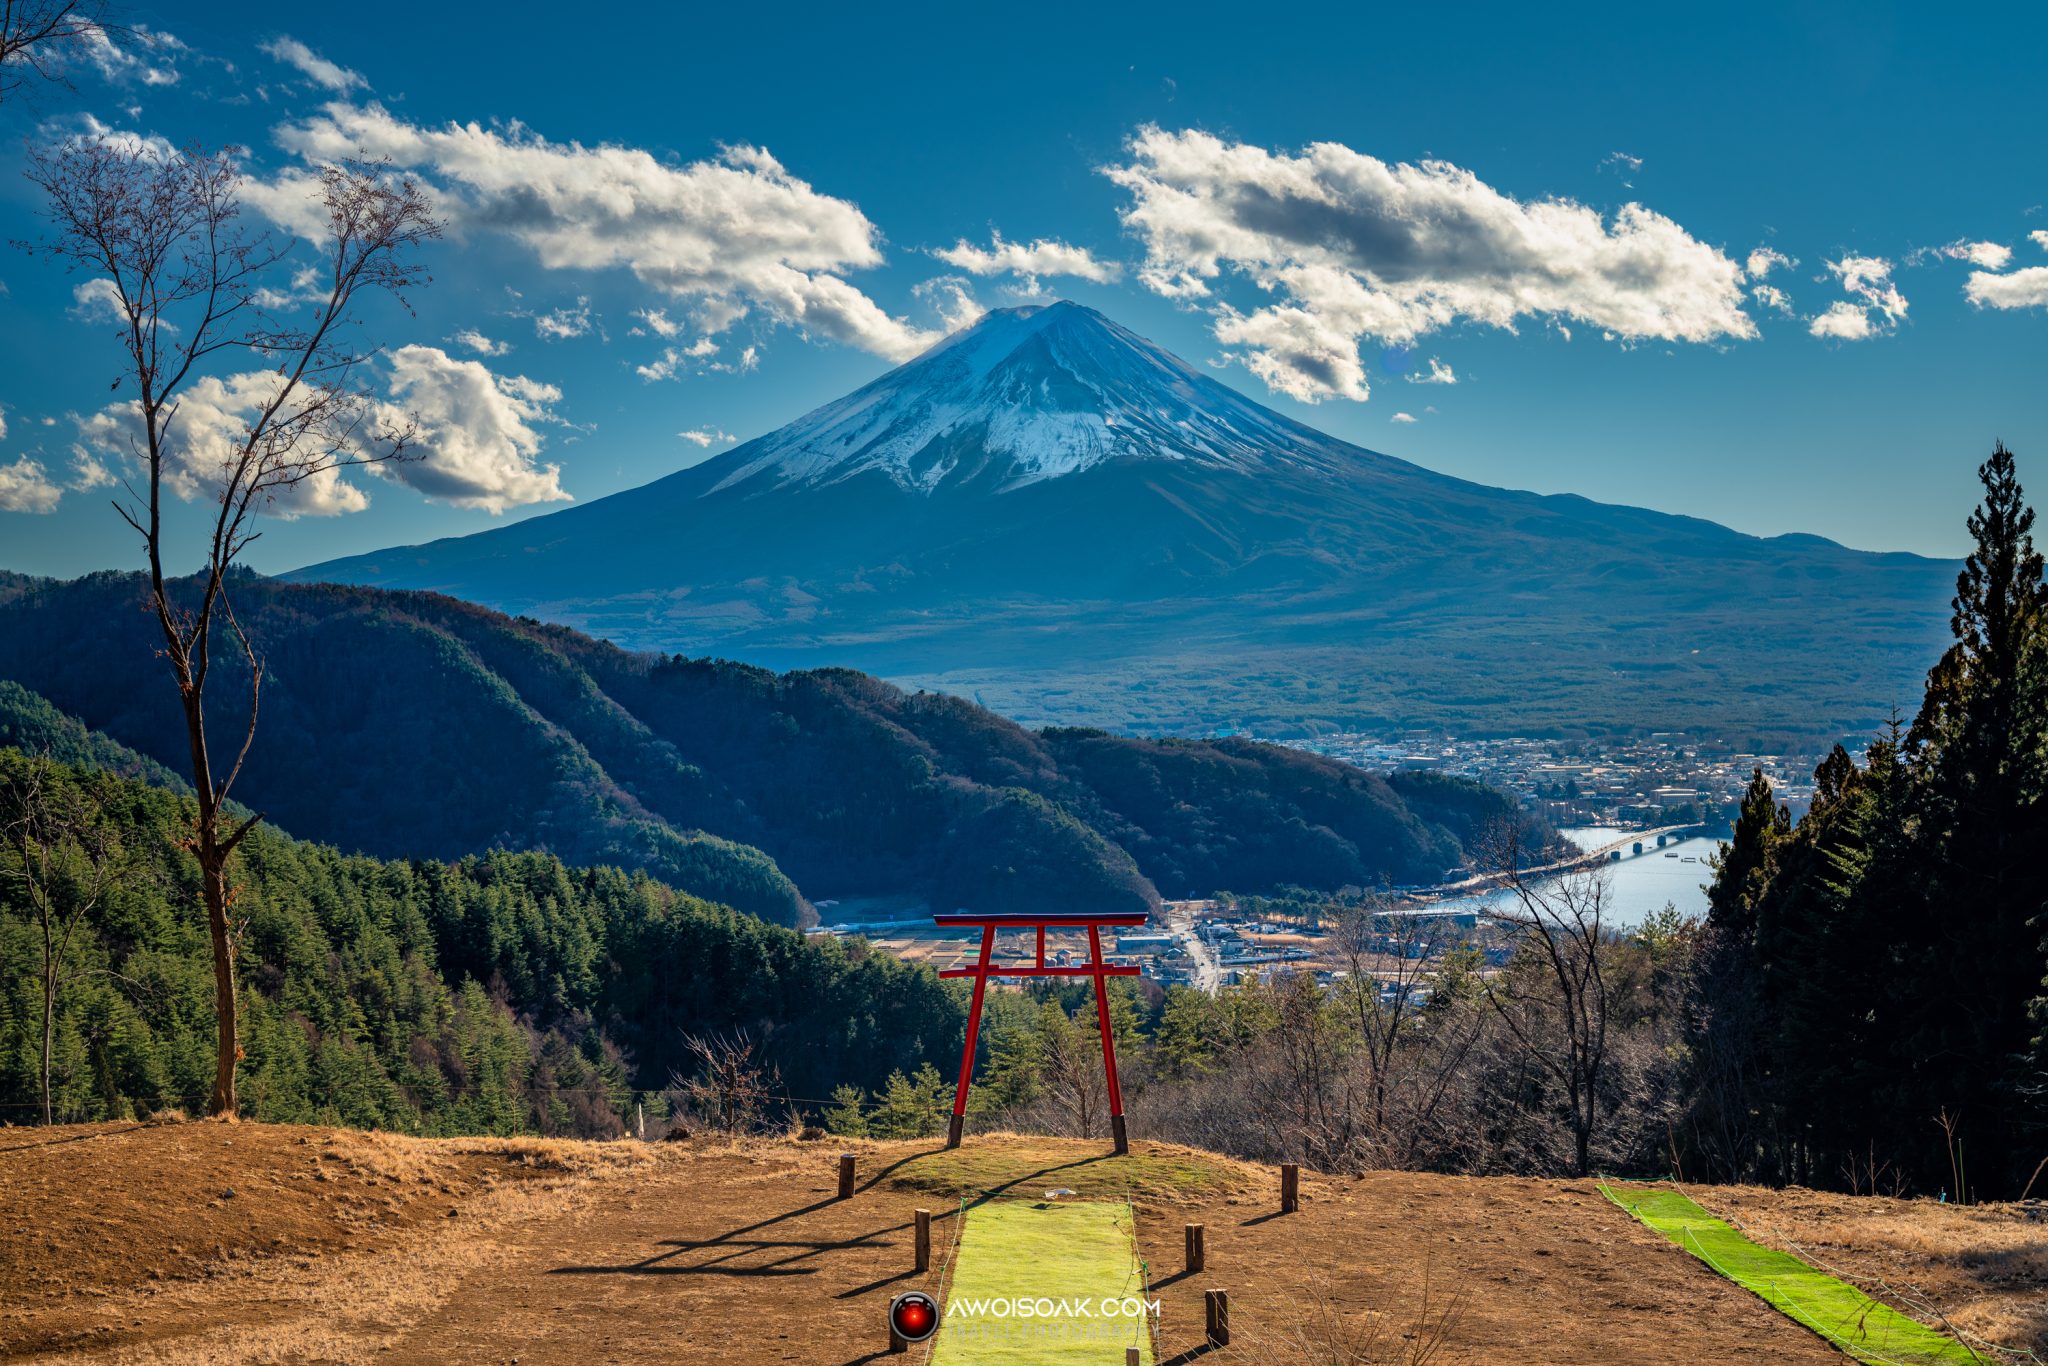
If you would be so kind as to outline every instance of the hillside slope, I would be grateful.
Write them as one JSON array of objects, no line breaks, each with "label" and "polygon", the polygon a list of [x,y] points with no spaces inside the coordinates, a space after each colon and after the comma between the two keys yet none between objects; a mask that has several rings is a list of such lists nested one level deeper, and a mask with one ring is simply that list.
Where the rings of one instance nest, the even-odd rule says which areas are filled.
[{"label": "hillside slope", "polygon": [[[960,1153],[933,1153],[930,1140],[889,1143],[696,1140],[661,1144],[436,1140],[281,1126],[67,1127],[45,1143],[0,1152],[0,1218],[50,1235],[0,1243],[0,1312],[18,1349],[162,1361],[315,1360],[427,1363],[518,1360],[526,1366],[574,1366],[600,1359],[768,1363],[884,1360],[883,1309],[897,1291],[922,1288],[952,1305],[943,1271],[957,1242],[961,1208],[1004,1196],[1034,1199],[1054,1180],[1088,1198],[1131,1198],[1139,1247],[1152,1269],[1162,1359],[1238,1364],[1398,1360],[1419,1341],[1433,1362],[1839,1366],[1847,1357],[1626,1217],[1585,1182],[1381,1172],[1350,1181],[1303,1173],[1301,1211],[1274,1218],[1275,1175],[1207,1153],[1139,1140],[1128,1158],[1107,1157],[1102,1141],[974,1136]],[[1931,1300],[1960,1324],[2030,1309],[2031,1288],[2003,1271],[2026,1248],[2027,1222],[2018,1208],[1841,1198],[1860,1218],[1856,1246],[1838,1248],[1815,1228],[1830,1262],[1916,1308]],[[1234,1344],[1203,1345],[1205,1289],[1229,1289]],[[908,1231],[916,1209],[933,1211],[934,1272],[914,1273]],[[1206,1225],[1208,1274],[1182,1274],[1183,1225]],[[1746,1191],[1745,1220],[1800,1204],[1807,1192]],[[843,1147],[856,1153],[860,1181],[851,1200],[833,1200],[833,1161]],[[736,1277],[749,1313],[735,1327]]]},{"label": "hillside slope", "polygon": [[996,312],[908,364],[752,442],[640,488],[481,533],[310,566],[291,578],[428,589],[574,626],[634,648],[715,653],[783,669],[832,664],[966,693],[1019,718],[1187,733],[1236,726],[1289,734],[1319,724],[1444,725],[1475,732],[1707,728],[1723,734],[1787,728],[1835,737],[1875,727],[1938,653],[1954,566],[1909,555],[1862,553],[1813,536],[1752,537],[1697,518],[1472,484],[1334,438],[1266,408],[1091,310],[1064,303]]},{"label": "hillside slope", "polygon": [[[807,936],[611,869],[573,869],[542,853],[496,853],[449,863],[355,857],[260,826],[236,864],[244,1114],[257,1120],[338,1123],[419,1133],[542,1133],[616,1137],[632,1116],[635,1093],[657,1092],[690,1063],[685,1037],[747,1031],[797,1096],[821,1094],[836,1084],[881,1087],[891,1073],[959,1048],[962,1007],[933,975],[836,936]],[[72,938],[53,1031],[52,1102],[58,1117],[102,1119],[204,1109],[215,1073],[211,959],[189,848],[193,800],[125,777],[50,764],[43,781],[89,796],[118,851],[116,890]],[[0,1119],[23,1120],[39,1108],[42,941],[19,884],[0,853]],[[0,747],[0,809],[35,760]]]},{"label": "hillside slope", "polygon": [[[1461,836],[1513,810],[1491,790],[1469,783],[1395,785],[1331,760],[1249,741],[1143,741],[1084,731],[1032,732],[956,697],[907,692],[847,669],[781,675],[728,662],[637,655],[575,633],[432,595],[246,580],[235,585],[237,610],[264,652],[263,728],[237,796],[292,833],[383,856],[454,858],[492,848],[548,850],[573,863],[639,867],[689,892],[790,924],[809,912],[801,898],[907,894],[942,907],[1144,909],[1166,896],[1423,880],[1463,859]],[[183,733],[133,576],[102,575],[24,589],[0,607],[0,677],[17,681],[116,740],[174,768],[183,762]],[[229,670],[216,677],[217,726],[232,726],[243,686]]]}]

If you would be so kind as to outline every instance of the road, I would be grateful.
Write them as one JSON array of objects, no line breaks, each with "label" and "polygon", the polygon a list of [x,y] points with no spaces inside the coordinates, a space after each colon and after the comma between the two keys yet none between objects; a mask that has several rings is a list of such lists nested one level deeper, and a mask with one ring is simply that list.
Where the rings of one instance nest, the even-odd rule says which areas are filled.
[{"label": "road", "polygon": [[1221,986],[1221,966],[1214,949],[1197,934],[1193,914],[1184,903],[1174,903],[1167,912],[1167,927],[1195,964],[1191,984],[1195,989],[1212,995]]}]

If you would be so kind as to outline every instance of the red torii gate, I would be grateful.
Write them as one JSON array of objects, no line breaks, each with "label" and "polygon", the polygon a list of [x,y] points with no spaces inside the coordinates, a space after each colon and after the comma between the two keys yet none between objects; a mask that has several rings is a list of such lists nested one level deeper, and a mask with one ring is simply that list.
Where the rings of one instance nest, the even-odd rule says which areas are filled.
[{"label": "red torii gate", "polygon": [[[1138,976],[1140,968],[1111,966],[1103,958],[1100,935],[1102,927],[1139,927],[1148,923],[1149,916],[1143,911],[1106,913],[954,913],[934,916],[935,924],[948,927],[979,927],[982,931],[977,965],[940,972],[940,977],[975,979],[961,1067],[947,1140],[948,1148],[960,1145],[986,984],[991,977],[1089,977],[1093,979],[1116,1153],[1128,1153],[1128,1143],[1115,1058],[1105,979],[1114,976]],[[1087,928],[1090,962],[1079,966],[1048,965],[1045,950],[1046,928]],[[997,931],[1008,928],[1036,929],[1037,953],[1034,964],[998,964],[990,962]]]}]

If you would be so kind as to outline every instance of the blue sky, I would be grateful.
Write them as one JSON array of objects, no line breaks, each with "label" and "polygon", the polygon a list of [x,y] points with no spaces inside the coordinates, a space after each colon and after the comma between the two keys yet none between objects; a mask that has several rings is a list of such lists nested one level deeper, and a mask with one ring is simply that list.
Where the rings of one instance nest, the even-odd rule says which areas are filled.
[{"label": "blue sky", "polygon": [[580,26],[539,5],[410,14],[396,38],[367,35],[350,13],[136,3],[132,18],[177,40],[137,56],[75,61],[72,91],[43,88],[0,109],[0,567],[59,576],[136,563],[136,548],[93,481],[119,469],[118,415],[106,411],[118,355],[84,281],[10,245],[40,231],[22,146],[98,124],[174,142],[247,145],[252,204],[289,231],[307,168],[334,151],[375,143],[438,189],[450,226],[411,315],[378,308],[365,326],[392,353],[364,378],[427,421],[427,459],[406,481],[367,477],[272,524],[249,558],[264,570],[471,530],[632,487],[759,434],[864,381],[976,309],[1059,296],[1093,305],[1281,410],[1355,442],[1474,480],[1687,512],[1756,533],[1815,532],[1861,547],[1958,554],[1976,466],[1996,437],[2015,447],[2037,495],[2048,493],[2048,318],[2048,11],[2021,5],[1956,19],[1843,4],[1661,17],[1640,6],[1569,22],[1531,11],[1343,10],[1320,17],[1228,7],[1038,6],[977,11],[666,7]]}]

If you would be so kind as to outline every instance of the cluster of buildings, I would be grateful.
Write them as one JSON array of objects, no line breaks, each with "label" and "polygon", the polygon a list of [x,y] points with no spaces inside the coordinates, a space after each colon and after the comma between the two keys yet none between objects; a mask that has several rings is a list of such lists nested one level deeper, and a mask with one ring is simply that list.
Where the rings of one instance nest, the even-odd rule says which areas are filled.
[{"label": "cluster of buildings", "polygon": [[1693,823],[1715,825],[1729,821],[1755,769],[1763,769],[1781,799],[1800,815],[1812,797],[1812,772],[1822,754],[1747,752],[1727,743],[1676,732],[1657,732],[1641,738],[1594,741],[1565,741],[1528,738],[1457,739],[1441,735],[1343,733],[1281,742],[1379,771],[1428,769],[1477,779],[1515,795],[1562,826]]}]

